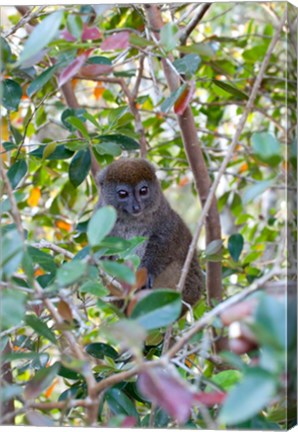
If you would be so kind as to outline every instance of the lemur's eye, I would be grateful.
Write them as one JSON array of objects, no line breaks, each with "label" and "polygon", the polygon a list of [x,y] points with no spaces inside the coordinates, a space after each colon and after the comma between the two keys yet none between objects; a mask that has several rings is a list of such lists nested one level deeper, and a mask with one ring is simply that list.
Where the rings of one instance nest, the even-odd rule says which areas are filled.
[{"label": "lemur's eye", "polygon": [[148,193],[148,187],[146,186],[142,186],[144,187],[140,188],[139,192],[141,196],[146,196]]},{"label": "lemur's eye", "polygon": [[124,190],[120,190],[116,193],[118,193],[119,198],[123,199],[128,197],[128,192]]}]

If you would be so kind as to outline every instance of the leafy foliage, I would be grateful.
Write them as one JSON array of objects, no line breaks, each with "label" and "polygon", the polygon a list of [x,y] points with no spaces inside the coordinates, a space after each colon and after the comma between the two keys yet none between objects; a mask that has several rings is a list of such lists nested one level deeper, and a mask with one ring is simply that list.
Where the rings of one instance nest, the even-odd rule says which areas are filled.
[{"label": "leafy foliage", "polygon": [[[292,324],[297,319],[294,297],[286,304],[283,297],[285,287],[284,268],[295,274],[296,209],[289,204],[287,211],[285,188],[295,192],[297,158],[295,128],[297,91],[295,62],[289,33],[288,83],[284,78],[286,33],[282,34],[271,56],[253,107],[243,128],[235,153],[230,159],[216,194],[222,225],[222,238],[204,246],[204,239],[199,240],[199,260],[204,273],[209,262],[221,262],[224,300],[259,284],[270,291],[255,294],[204,321],[217,301],[208,302],[205,293],[191,312],[181,317],[182,305],[181,294],[165,288],[151,292],[142,288],[147,285],[147,270],[141,268],[136,251],[147,239],[139,237],[123,239],[110,236],[118,215],[112,206],[96,209],[98,194],[93,168],[96,163],[102,168],[120,156],[139,157],[147,143],[147,157],[158,166],[162,187],[170,202],[194,232],[200,211],[184,146],[178,127],[188,109],[192,111],[211,181],[217,175],[247,102],[261,64],[285,7],[283,3],[271,3],[274,19],[263,4],[213,3],[184,43],[180,43],[191,21],[190,4],[163,5],[161,10],[166,18],[158,36],[148,25],[145,9],[140,5],[69,5],[31,9],[35,14],[26,26],[19,15],[5,9],[4,37],[0,38],[2,131],[1,166],[7,177],[1,184],[1,341],[2,375],[8,369],[12,375],[1,388],[1,401],[15,401],[16,425],[58,426],[159,427],[261,429],[284,429],[295,423],[295,398],[296,334]],[[213,333],[208,326],[230,337],[229,351],[213,356]],[[179,351],[171,355],[171,363],[162,351],[165,331],[173,325],[171,346],[182,341]],[[162,69],[163,63],[174,72],[181,84],[177,90],[168,89]],[[285,230],[293,240],[285,259]],[[12,422],[14,415],[4,412],[4,421]],[[288,5],[290,20],[297,12]],[[190,329],[192,338],[183,339]],[[276,270],[272,278],[265,278]]]}]

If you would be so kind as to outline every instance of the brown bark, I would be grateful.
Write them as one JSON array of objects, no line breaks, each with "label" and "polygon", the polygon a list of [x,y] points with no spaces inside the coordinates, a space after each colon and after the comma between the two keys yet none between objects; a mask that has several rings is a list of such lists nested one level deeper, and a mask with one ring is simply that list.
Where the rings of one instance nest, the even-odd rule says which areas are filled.
[{"label": "brown bark", "polygon": [[[184,112],[183,116],[177,115],[177,119],[183,140],[184,145],[189,164],[192,170],[194,177],[196,186],[202,207],[203,207],[211,186],[211,182],[198,137],[194,119],[190,106]],[[220,301],[222,297],[221,268],[221,262],[207,262],[207,280],[206,284],[208,303],[211,305],[212,300]],[[206,219],[206,244],[221,238],[221,231],[219,213],[218,214],[216,199],[214,198]],[[155,33],[155,37],[159,39],[159,32],[164,24],[162,18],[161,13],[157,5],[146,5],[147,18],[150,26]],[[180,85],[180,81],[179,77],[171,67],[166,59],[162,59],[162,63],[166,79],[171,92],[175,91]]]}]

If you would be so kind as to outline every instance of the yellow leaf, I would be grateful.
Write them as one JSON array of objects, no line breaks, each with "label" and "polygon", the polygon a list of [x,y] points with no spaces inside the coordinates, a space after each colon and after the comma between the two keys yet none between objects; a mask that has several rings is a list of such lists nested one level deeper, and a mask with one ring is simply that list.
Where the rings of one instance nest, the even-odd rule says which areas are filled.
[{"label": "yellow leaf", "polygon": [[71,232],[72,226],[72,225],[65,221],[61,220],[57,220],[56,222],[55,220],[55,226],[58,228],[69,232],[70,230]]},{"label": "yellow leaf", "polygon": [[45,274],[45,271],[43,269],[39,268],[37,268],[34,273],[34,276],[37,277]]},{"label": "yellow leaf", "polygon": [[2,125],[1,129],[2,137],[2,141],[8,141],[9,137],[9,133],[7,121],[5,118],[2,118]]},{"label": "yellow leaf", "polygon": [[49,142],[51,143],[47,144],[43,150],[43,157],[42,159],[44,160],[52,154],[55,150],[57,146],[57,143],[55,142]]},{"label": "yellow leaf", "polygon": [[248,165],[246,162],[242,164],[239,169],[239,173],[242,173],[248,170]]},{"label": "yellow leaf", "polygon": [[44,393],[46,398],[50,398],[50,396],[51,396],[54,389],[58,383],[58,378],[55,378],[53,382]]},{"label": "yellow leaf", "polygon": [[35,187],[31,190],[28,200],[27,198],[27,202],[30,207],[34,207],[37,206],[41,197],[41,192],[39,187]]},{"label": "yellow leaf", "polygon": [[94,89],[93,93],[96,100],[99,100],[104,92],[105,90],[105,88],[100,85],[97,85]]},{"label": "yellow leaf", "polygon": [[195,354],[190,354],[190,355],[186,357],[185,361],[185,365],[189,368],[191,368],[193,365],[193,361],[195,360],[196,356]]}]

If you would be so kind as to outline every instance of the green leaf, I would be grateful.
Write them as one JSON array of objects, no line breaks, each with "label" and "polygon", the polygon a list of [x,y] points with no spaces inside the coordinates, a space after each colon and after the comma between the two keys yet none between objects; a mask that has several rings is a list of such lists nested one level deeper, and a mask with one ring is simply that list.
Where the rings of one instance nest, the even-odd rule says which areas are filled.
[{"label": "green leaf", "polygon": [[146,330],[136,321],[131,319],[120,319],[120,320],[105,328],[105,334],[113,341],[120,344],[120,349],[128,349],[132,352],[139,356],[143,349],[143,345],[146,338],[147,334]]},{"label": "green leaf", "polygon": [[3,142],[2,144],[4,149],[5,149],[6,152],[13,150],[17,148],[17,145],[15,143],[11,142]]},{"label": "green leaf", "polygon": [[127,396],[126,396],[124,392],[117,388],[112,388],[107,390],[105,394],[105,399],[107,402],[111,411],[116,415],[121,415],[130,416],[138,418],[138,414],[136,409],[131,399]]},{"label": "green leaf", "polygon": [[233,260],[236,262],[238,261],[242,251],[244,244],[244,240],[242,235],[240,234],[233,234],[229,237],[228,242],[228,249]]},{"label": "green leaf", "polygon": [[25,314],[25,306],[26,296],[22,293],[18,291],[10,289],[2,290],[1,297],[1,329],[7,329],[16,325],[20,324]]},{"label": "green leaf", "polygon": [[[67,108],[62,112],[61,119],[62,122],[65,127],[72,132],[76,130],[77,128],[72,125],[72,124],[68,122],[68,118],[73,117],[77,118],[82,122],[86,122],[85,114],[88,112],[85,109],[81,108]],[[89,136],[88,134],[88,138],[89,140]]]},{"label": "green leaf", "polygon": [[213,57],[215,53],[215,49],[211,43],[203,43],[201,42],[199,43],[186,46],[180,46],[177,48],[180,52],[187,53],[192,53],[197,54],[202,57],[211,58]]},{"label": "green leaf", "polygon": [[119,145],[113,142],[103,142],[99,144],[96,144],[94,147],[96,151],[99,155],[102,155],[107,154],[115,157],[121,155],[122,151]]},{"label": "green leaf", "polygon": [[31,98],[33,94],[42,89],[45,84],[53,77],[55,72],[57,68],[56,65],[50,67],[44,71],[36,78],[31,82],[26,91],[27,95]]},{"label": "green leaf", "polygon": [[206,256],[210,256],[219,253],[222,249],[223,240],[217,239],[219,240],[214,240],[209,243],[206,248],[205,252]]},{"label": "green leaf", "polygon": [[259,413],[265,406],[269,404],[275,394],[276,386],[276,379],[268,372],[260,368],[252,368],[247,371],[243,380],[235,387],[231,391],[228,395],[223,405],[219,415],[219,420],[225,424],[232,425],[245,421]]},{"label": "green leaf", "polygon": [[68,31],[77,39],[80,39],[82,34],[83,28],[83,23],[81,17],[78,15],[68,15],[67,19],[67,23],[66,23]]},{"label": "green leaf", "polygon": [[[109,250],[109,254],[115,254],[126,251],[132,247],[133,242],[129,241],[130,240],[125,240],[119,237],[108,237],[100,243],[103,248],[108,248]],[[105,251],[106,255],[107,251]]]},{"label": "green leaf", "polygon": [[108,66],[112,65],[112,61],[108,58],[104,56],[93,56],[89,58],[88,59],[86,63],[87,64],[91,64],[108,65]]},{"label": "green leaf", "polygon": [[271,180],[265,180],[257,182],[254,184],[245,188],[242,200],[244,205],[245,205],[256,198],[268,189],[274,184],[274,179],[269,179]]},{"label": "green leaf", "polygon": [[80,287],[80,292],[83,293],[88,293],[94,295],[98,297],[102,297],[108,295],[109,291],[100,283],[95,281],[89,281],[85,283]]},{"label": "green leaf", "polygon": [[10,46],[6,40],[2,37],[0,37],[0,46],[1,70],[2,72],[2,69],[5,64],[10,62],[12,57],[12,54]]},{"label": "green leaf", "polygon": [[[57,145],[54,151],[46,157],[46,159],[51,160],[60,160],[67,159],[73,156],[74,152],[68,149],[63,145]],[[32,156],[42,159],[44,156],[44,150],[46,146],[42,145],[37,148],[29,153]]]},{"label": "green leaf", "polygon": [[43,155],[42,159],[43,161],[47,159],[52,154],[53,154],[56,149],[57,145],[57,143],[55,142],[50,142],[44,147],[43,151]]},{"label": "green leaf", "polygon": [[143,48],[153,45],[153,42],[143,37],[141,37],[136,34],[132,32],[131,34],[130,32],[129,40],[130,44],[135,46]]},{"label": "green leaf", "polygon": [[92,217],[89,222],[87,230],[87,235],[90,246],[95,246],[99,245],[102,240],[108,235],[114,226],[117,218],[117,214],[115,209],[111,206],[107,206],[99,209],[96,212]]},{"label": "green leaf", "polygon": [[252,135],[252,147],[254,155],[261,161],[270,165],[271,166],[275,166],[279,164],[282,158],[282,152],[281,145],[274,135],[270,133],[264,132],[257,132]]},{"label": "green leaf", "polygon": [[33,262],[38,264],[38,265],[46,271],[55,274],[57,269],[56,263],[55,262],[53,256],[45,252],[31,246],[28,246],[28,252]]},{"label": "green leaf", "polygon": [[120,134],[117,134],[113,135],[101,135],[95,138],[101,143],[110,143],[115,144],[121,147],[121,149],[126,150],[134,150],[139,149],[140,145],[137,141],[127,136]]},{"label": "green leaf", "polygon": [[73,185],[73,186],[77,187],[84,181],[88,174],[90,170],[91,164],[91,156],[90,151],[91,150],[87,149],[85,150],[81,150],[76,153],[71,162],[69,168],[69,177],[70,181]]},{"label": "green leaf", "polygon": [[52,366],[45,368],[39,370],[35,375],[32,380],[27,383],[24,393],[25,399],[34,399],[40,395],[45,389],[51,385],[54,379],[57,375],[59,371],[60,367],[60,363],[56,362]]},{"label": "green leaf", "polygon": [[[12,361],[17,361],[25,359],[26,360],[35,360],[41,357],[43,354],[38,353],[34,352],[9,352],[11,353],[4,354],[1,356],[2,362],[3,360],[11,362]],[[25,309],[24,312],[23,317],[25,313]]]},{"label": "green leaf", "polygon": [[104,271],[110,275],[115,277],[124,282],[126,282],[131,285],[135,283],[135,275],[133,271],[130,268],[123,264],[117,262],[105,260],[100,262],[100,264]]},{"label": "green leaf", "polygon": [[131,318],[134,319],[147,330],[150,330],[169,325],[179,318],[182,306],[180,293],[166,289],[159,289],[149,294],[138,302],[132,311]]},{"label": "green leaf", "polygon": [[23,247],[23,242],[21,237],[18,231],[14,229],[8,231],[3,235],[1,237],[1,243],[0,266],[0,274],[4,274],[6,277],[10,277],[15,272],[16,272],[20,264],[21,264],[24,252]]},{"label": "green leaf", "polygon": [[1,386],[0,400],[2,403],[10,400],[16,397],[21,395],[23,393],[23,389],[20,385],[14,384],[11,385]]},{"label": "green leaf", "polygon": [[64,15],[63,10],[59,10],[49,15],[38,24],[33,30],[25,44],[24,48],[21,54],[19,59],[18,64],[21,64],[38,53],[52,41],[58,33],[58,31]]},{"label": "green leaf", "polygon": [[61,364],[60,367],[58,374],[58,375],[63,377],[64,378],[73,380],[77,380],[81,379],[81,375],[77,372]]},{"label": "green leaf", "polygon": [[101,129],[101,127],[99,123],[97,121],[95,117],[96,116],[94,116],[87,112],[85,112],[84,115],[84,117],[92,123],[97,129]]},{"label": "green leaf", "polygon": [[13,111],[17,111],[21,100],[22,94],[22,88],[17,82],[10,79],[6,79],[2,81],[0,89],[1,100],[1,104],[8,110]]},{"label": "green leaf", "polygon": [[162,46],[166,52],[173,51],[171,50],[175,49],[178,44],[179,40],[179,34],[178,32],[179,30],[177,25],[169,22],[162,27],[160,31],[160,42]]},{"label": "green leaf", "polygon": [[217,80],[214,79],[213,82],[216,86],[220,88],[226,92],[234,96],[239,99],[247,100],[247,98],[248,98],[246,94],[237,88],[228,84],[225,82]]},{"label": "green leaf", "polygon": [[55,335],[53,331],[48,327],[46,323],[39,319],[36,315],[30,314],[31,315],[27,315],[25,320],[26,324],[33,328],[37,334],[38,334],[49,340],[51,342],[55,344],[57,344],[56,336]]},{"label": "green leaf", "polygon": [[266,295],[262,295],[255,313],[255,320],[251,326],[259,341],[276,349],[284,351],[286,347],[287,340],[285,336],[287,332],[286,326],[287,322],[286,311],[286,307],[284,302],[276,299],[272,296]]},{"label": "green leaf", "polygon": [[94,357],[98,359],[104,359],[104,357],[109,357],[113,359],[117,359],[119,357],[119,353],[111,346],[104,343],[91,343],[85,346],[85,348],[86,352],[93,357]]},{"label": "green leaf", "polygon": [[[11,207],[11,204],[9,198],[7,198],[0,202],[0,213],[4,213],[10,211]],[[13,195],[17,203],[22,202],[26,196],[27,195],[19,191],[15,191]]]},{"label": "green leaf", "polygon": [[80,119],[80,118],[72,116],[68,116],[67,118],[67,122],[71,125],[75,127],[74,128],[80,131],[84,138],[86,138],[88,141],[89,139],[89,135],[86,127]]},{"label": "green leaf", "polygon": [[[213,375],[212,376],[211,380],[216,384],[221,387],[222,391],[230,391],[232,387],[234,387],[240,380],[243,375],[240,371],[236,370],[226,370]],[[212,387],[208,385],[206,389],[206,391],[213,391]]]},{"label": "green leaf", "polygon": [[185,90],[187,87],[187,83],[185,83],[180,87],[176,90],[177,91],[172,92],[170,96],[164,100],[160,107],[161,111],[165,113],[167,113],[172,107],[182,94]]},{"label": "green leaf", "polygon": [[83,276],[85,275],[87,267],[86,263],[81,261],[75,260],[76,261],[71,261],[64,264],[58,269],[56,278],[59,285],[61,286],[65,286],[70,285],[77,281]]},{"label": "green leaf", "polygon": [[176,60],[173,63],[174,66],[180,74],[184,74],[189,78],[196,72],[201,62],[201,59],[199,55],[195,54],[188,54],[183,57]]}]

